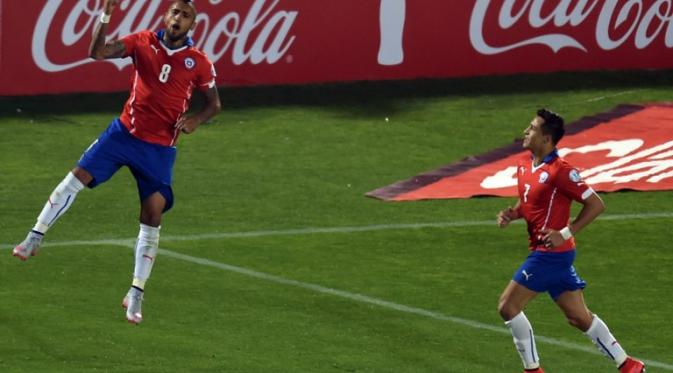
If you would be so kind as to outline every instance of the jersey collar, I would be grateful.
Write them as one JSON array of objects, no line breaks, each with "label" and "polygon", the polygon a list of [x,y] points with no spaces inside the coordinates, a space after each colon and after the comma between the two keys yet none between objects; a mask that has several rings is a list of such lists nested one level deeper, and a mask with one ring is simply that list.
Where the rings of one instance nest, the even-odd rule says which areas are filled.
[{"label": "jersey collar", "polygon": [[[558,151],[555,147],[551,153],[550,153],[544,158],[542,163],[546,163],[548,164],[552,162],[555,159],[559,157]],[[531,153],[531,160],[535,159],[534,158],[534,157]]]},{"label": "jersey collar", "polygon": [[193,40],[191,37],[187,37],[185,41],[185,45],[181,47],[176,49],[172,49],[168,47],[164,44],[163,38],[165,34],[166,29],[160,29],[156,34],[161,46],[165,49],[168,54],[171,55],[178,52],[193,46],[194,44]]},{"label": "jersey collar", "polygon": [[532,171],[534,172],[536,171],[543,166],[543,165],[552,163],[555,159],[559,157],[558,151],[555,147],[554,150],[546,156],[545,157],[541,163],[537,166],[534,165],[534,156],[531,154]]}]

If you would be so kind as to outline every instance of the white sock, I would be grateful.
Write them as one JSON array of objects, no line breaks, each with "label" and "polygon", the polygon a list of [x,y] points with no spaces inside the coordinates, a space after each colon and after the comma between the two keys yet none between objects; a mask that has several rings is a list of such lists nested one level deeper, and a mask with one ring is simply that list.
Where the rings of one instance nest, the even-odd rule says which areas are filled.
[{"label": "white sock", "polygon": [[85,186],[76,178],[72,172],[69,172],[65,178],[61,182],[53,191],[38,217],[33,230],[43,234],[55,223],[57,219],[67,211],[73,203],[77,195]]},{"label": "white sock", "polygon": [[506,325],[510,330],[512,334],[514,343],[523,363],[525,369],[535,369],[540,367],[539,358],[536,347],[534,335],[531,324],[523,312],[520,312],[519,314],[510,320],[505,322]]},{"label": "white sock", "polygon": [[160,227],[153,227],[140,223],[140,229],[135,249],[135,264],[133,286],[144,289],[145,283],[149,277],[157,254],[158,248]]},{"label": "white sock", "polygon": [[614,361],[617,367],[621,366],[627,358],[627,354],[626,353],[614,337],[609,330],[607,326],[598,316],[594,314],[592,323],[589,329],[585,333],[599,349],[602,353]]}]

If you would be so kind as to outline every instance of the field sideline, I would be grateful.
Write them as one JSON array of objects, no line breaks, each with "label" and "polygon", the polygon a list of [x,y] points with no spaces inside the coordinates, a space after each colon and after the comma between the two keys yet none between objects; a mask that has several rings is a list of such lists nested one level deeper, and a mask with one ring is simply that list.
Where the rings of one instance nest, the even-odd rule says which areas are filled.
[{"label": "field sideline", "polygon": [[[360,294],[356,294],[312,284],[301,282],[206,259],[182,254],[172,251],[160,249],[161,255],[191,263],[220,269],[279,284],[299,287],[317,292],[348,299],[356,302],[372,304],[381,307],[463,325],[478,329],[485,329],[496,333],[509,335],[511,333],[505,327],[486,324],[472,320],[458,318],[427,310],[394,303]],[[293,235],[331,233],[343,233],[364,232],[377,230],[458,227],[466,227],[478,225],[492,225],[493,221],[413,224],[382,225],[354,227],[308,228],[290,230],[247,232],[235,232],[194,236],[187,236],[163,237],[162,241],[179,241],[213,239],[254,237],[274,235]],[[48,243],[43,247],[76,246],[115,245],[134,249],[134,238],[129,239],[108,239],[96,241],[77,241]],[[536,335],[538,342],[597,355],[601,354],[594,348],[544,336]],[[599,220],[640,220],[672,218],[673,213],[632,214],[628,215],[610,215],[599,217]],[[673,365],[638,357],[650,366],[673,371]],[[0,245],[0,250],[12,249],[12,245]],[[522,221],[516,221],[512,224],[520,224]]]},{"label": "field sideline", "polygon": [[[147,288],[144,323],[136,327],[126,323],[119,303],[129,284],[132,268],[130,247],[137,232],[138,204],[134,181],[126,169],[96,189],[81,193],[71,210],[49,232],[40,255],[23,263],[10,256],[8,250],[26,234],[51,190],[125,102],[124,94],[86,94],[60,97],[0,98],[0,206],[3,212],[0,221],[0,372],[21,372],[506,372],[521,372],[519,359],[495,308],[499,294],[526,253],[525,229],[521,223],[502,231],[494,226],[495,212],[515,202],[511,197],[388,203],[365,197],[367,191],[505,144],[519,136],[537,107],[547,106],[564,114],[569,122],[622,104],[669,101],[673,72],[586,73],[402,82],[365,83],[296,87],[224,88],[222,113],[194,134],[180,138],[175,174],[176,207],[162,221],[161,253]],[[627,351],[649,362],[648,373],[673,371],[673,331],[670,327],[673,257],[668,238],[673,212],[670,203],[673,191],[602,193],[608,211],[578,236],[577,270],[588,283],[586,294],[589,307],[606,321]],[[613,372],[615,368],[579,333],[570,327],[546,295],[541,295],[526,311],[538,334],[541,359],[547,372]]]},{"label": "field sideline", "polygon": [[[238,232],[226,232],[196,235],[178,236],[161,236],[162,242],[171,241],[184,241],[214,239],[241,238],[250,237],[298,235],[308,235],[324,233],[347,233],[389,230],[432,228],[467,227],[474,226],[491,226],[495,223],[491,220],[483,221],[467,221],[399,224],[341,227],[312,227],[293,229]],[[77,246],[82,245],[109,245],[132,246],[135,238],[118,238],[116,239],[104,239],[92,241],[67,241],[42,244],[42,247]],[[643,220],[667,218],[673,218],[673,212],[651,212],[653,213],[635,214],[607,215],[598,216],[597,220]],[[0,244],[0,249],[13,249],[13,244]],[[511,222],[512,225],[524,224],[521,220]]]}]

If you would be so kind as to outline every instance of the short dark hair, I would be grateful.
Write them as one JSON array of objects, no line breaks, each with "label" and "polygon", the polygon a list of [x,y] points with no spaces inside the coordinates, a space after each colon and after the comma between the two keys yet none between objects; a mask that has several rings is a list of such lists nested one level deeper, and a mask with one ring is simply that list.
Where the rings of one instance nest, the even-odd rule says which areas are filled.
[{"label": "short dark hair", "polygon": [[563,137],[565,133],[564,120],[561,116],[556,113],[544,108],[537,111],[537,116],[542,118],[544,122],[541,126],[542,132],[546,135],[550,135],[552,140],[553,145],[556,145]]},{"label": "short dark hair", "polygon": [[195,4],[193,0],[173,0],[172,4],[180,2],[187,5],[191,6],[194,10],[195,12],[196,10]]}]

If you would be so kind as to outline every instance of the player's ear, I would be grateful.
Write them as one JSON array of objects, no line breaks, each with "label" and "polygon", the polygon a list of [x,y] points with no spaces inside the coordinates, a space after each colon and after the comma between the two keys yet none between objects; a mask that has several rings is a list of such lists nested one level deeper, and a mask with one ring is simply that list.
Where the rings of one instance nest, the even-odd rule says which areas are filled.
[{"label": "player's ear", "polygon": [[192,31],[196,28],[198,15],[194,10],[192,23],[189,30]]},{"label": "player's ear", "polygon": [[552,140],[552,136],[550,135],[544,135],[544,142],[546,143],[550,143],[554,142]]}]

